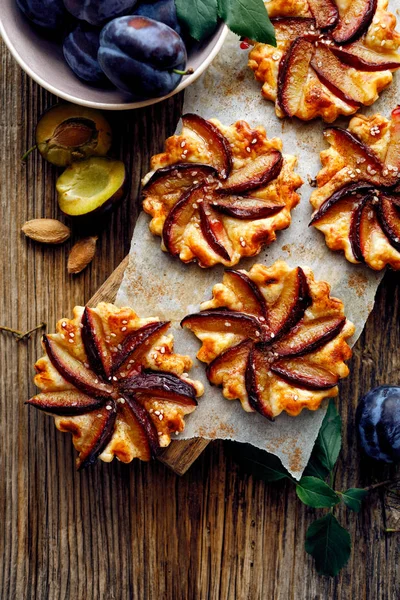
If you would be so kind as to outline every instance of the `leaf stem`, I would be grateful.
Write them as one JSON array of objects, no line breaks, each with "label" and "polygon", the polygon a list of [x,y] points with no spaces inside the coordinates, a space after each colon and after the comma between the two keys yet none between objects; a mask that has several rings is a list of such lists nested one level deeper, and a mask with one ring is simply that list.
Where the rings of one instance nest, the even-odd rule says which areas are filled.
[{"label": "leaf stem", "polygon": [[177,69],[173,69],[172,72],[176,73],[176,74],[184,76],[185,75],[189,75],[194,73],[194,69],[193,68],[189,68],[185,71]]},{"label": "leaf stem", "polygon": [[369,491],[382,487],[386,485],[395,483],[400,481],[400,478],[395,478],[397,479],[386,480],[382,482],[380,482],[364,488],[364,490]]},{"label": "leaf stem", "polygon": [[17,340],[16,341],[18,342],[24,339],[28,339],[32,333],[38,330],[46,327],[46,322],[39,323],[40,324],[25,332],[4,326],[0,326],[0,331],[3,331],[11,333],[15,336],[16,336]]},{"label": "leaf stem", "polygon": [[25,162],[27,158],[33,151],[37,149],[37,145],[35,143],[35,145],[30,148],[30,149],[25,152],[21,158],[22,161]]}]

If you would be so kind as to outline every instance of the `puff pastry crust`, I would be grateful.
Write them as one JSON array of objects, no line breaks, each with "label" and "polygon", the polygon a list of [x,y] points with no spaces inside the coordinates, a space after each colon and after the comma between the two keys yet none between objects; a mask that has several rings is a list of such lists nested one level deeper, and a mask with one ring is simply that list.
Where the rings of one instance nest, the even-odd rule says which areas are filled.
[{"label": "puff pastry crust", "polygon": [[[262,96],[275,103],[277,117],[294,116],[306,121],[321,116],[326,122],[332,122],[340,115],[353,115],[361,105],[371,105],[377,100],[379,93],[391,83],[394,70],[400,66],[400,56],[397,52],[400,42],[400,35],[396,30],[396,17],[387,10],[388,0],[346,0],[271,0],[265,4],[276,30],[277,47],[256,43],[249,56],[249,66],[253,71],[257,80],[262,83]],[[351,28],[354,23],[353,36],[347,35],[349,42],[334,41],[346,38],[339,30],[346,26]],[[322,7],[333,15],[324,22]],[[365,8],[365,13],[358,26],[355,21]]]},{"label": "puff pastry crust", "polygon": [[151,172],[143,179],[144,210],[151,215],[150,229],[153,234],[162,237],[162,249],[186,262],[197,261],[201,267],[209,267],[219,263],[229,266],[235,265],[242,257],[256,255],[264,246],[276,240],[276,231],[287,228],[291,221],[291,210],[299,203],[299,196],[296,192],[303,182],[294,170],[297,160],[293,155],[282,155],[282,142],[279,138],[268,139],[265,129],[260,126],[253,129],[244,121],[239,121],[229,126],[225,126],[215,119],[207,121],[196,115],[184,115],[182,133],[166,139],[164,152],[151,158]]},{"label": "puff pastry crust", "polygon": [[200,312],[186,317],[181,324],[192,330],[202,343],[197,358],[208,364],[207,375],[211,383],[222,387],[223,394],[228,400],[239,399],[245,411],[257,411],[272,420],[283,411],[294,417],[305,408],[316,411],[324,398],[337,395],[339,379],[347,376],[349,371],[344,362],[351,357],[351,351],[346,341],[354,332],[354,325],[345,318],[342,301],[330,296],[330,287],[325,281],[315,281],[311,269],[298,267],[292,270],[284,261],[278,261],[269,267],[257,263],[248,271],[226,270],[222,282],[214,286],[212,300],[202,303]]},{"label": "puff pastry crust", "polygon": [[323,167],[317,175],[318,188],[312,193],[310,201],[314,211],[311,223],[324,234],[327,246],[333,250],[343,251],[347,260],[353,263],[363,262],[376,271],[382,269],[387,265],[400,270],[400,108],[395,108],[390,120],[378,114],[368,117],[361,115],[351,118],[348,129],[332,128],[325,130],[325,136],[330,145],[329,149],[321,151],[321,160]]},{"label": "puff pastry crust", "polygon": [[44,356],[37,361],[35,383],[42,391],[29,400],[29,404],[55,417],[55,425],[60,431],[72,433],[73,444],[78,452],[77,467],[81,469],[95,463],[98,458],[108,463],[115,457],[127,464],[134,459],[149,460],[161,448],[169,445],[172,434],[184,430],[184,417],[196,409],[196,398],[204,392],[200,382],[190,380],[186,373],[192,366],[191,358],[173,353],[173,336],[167,332],[170,323],[154,318],[141,319],[130,307],[119,308],[109,303],[99,303],[96,308],[74,307],[72,319],[61,319],[57,324],[57,332],[43,336]]}]

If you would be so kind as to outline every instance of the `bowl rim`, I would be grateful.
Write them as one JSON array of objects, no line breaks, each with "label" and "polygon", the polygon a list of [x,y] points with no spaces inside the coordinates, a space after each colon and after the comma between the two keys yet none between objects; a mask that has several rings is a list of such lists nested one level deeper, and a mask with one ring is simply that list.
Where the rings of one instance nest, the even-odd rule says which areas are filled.
[{"label": "bowl rim", "polygon": [[196,70],[194,73],[183,78],[179,85],[170,94],[157,98],[153,98],[136,102],[113,103],[92,101],[83,99],[59,90],[54,86],[44,80],[26,64],[22,56],[18,53],[5,29],[2,18],[0,16],[0,33],[4,41],[12,55],[23,70],[37,83],[45,89],[62,99],[82,106],[103,110],[129,110],[141,108],[158,103],[182,91],[196,80],[209,66],[220,50],[225,40],[229,30],[225,24],[221,23],[219,26],[219,34],[215,45],[210,53],[204,61]]}]

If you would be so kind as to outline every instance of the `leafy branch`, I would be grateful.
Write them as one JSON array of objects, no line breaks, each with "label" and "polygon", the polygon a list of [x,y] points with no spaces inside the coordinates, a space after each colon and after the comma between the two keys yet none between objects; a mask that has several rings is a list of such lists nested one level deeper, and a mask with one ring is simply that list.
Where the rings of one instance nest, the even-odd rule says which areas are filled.
[{"label": "leafy branch", "polygon": [[[341,503],[354,512],[359,512],[363,501],[370,491],[393,482],[386,481],[363,488],[353,488],[343,491],[334,490],[334,470],[341,447],[341,419],[331,399],[308,464],[300,481],[296,481],[283,466],[277,457],[249,445],[244,452],[242,444],[239,452],[235,453],[235,459],[247,471],[267,482],[272,482],[284,479],[290,480],[296,487],[296,495],[306,506],[329,509],[326,515],[314,521],[307,530],[304,549],[314,558],[318,573],[329,576],[336,576],[349,560],[351,549],[351,540],[348,531],[341,526],[334,514],[334,508]],[[325,482],[329,477],[329,483]]]},{"label": "leafy branch", "polygon": [[232,31],[242,37],[276,46],[275,32],[270,20],[263,0],[190,0],[175,0],[178,18],[193,38],[200,41],[213,33],[220,17]]}]

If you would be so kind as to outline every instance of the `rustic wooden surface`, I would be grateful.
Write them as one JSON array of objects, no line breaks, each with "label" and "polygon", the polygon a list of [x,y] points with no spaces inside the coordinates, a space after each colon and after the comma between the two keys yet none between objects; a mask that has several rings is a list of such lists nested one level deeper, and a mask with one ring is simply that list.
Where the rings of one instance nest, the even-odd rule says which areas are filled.
[{"label": "rustic wooden surface", "polygon": [[[230,443],[212,443],[182,479],[161,464],[100,464],[85,473],[74,472],[74,453],[69,437],[56,431],[52,419],[23,405],[33,391],[32,366],[40,351],[38,334],[19,344],[10,334],[0,333],[0,424],[0,599],[5,600],[156,600],[295,600],[350,599],[392,600],[400,597],[398,534],[384,534],[383,527],[396,526],[398,515],[396,493],[373,492],[359,516],[339,509],[340,520],[348,526],[355,546],[349,564],[335,581],[318,576],[303,549],[305,530],[315,516],[323,513],[301,506],[289,484],[268,485],[239,471],[232,458]],[[151,153],[159,149],[166,134],[172,131],[179,114],[181,98],[141,111],[111,115],[116,134],[115,154],[124,156],[132,172],[132,195],[112,217],[109,228],[101,237],[95,262],[81,275],[73,278],[66,275],[66,255],[71,243],[59,248],[43,248],[24,238],[19,231],[23,221],[33,217],[59,217],[54,190],[56,171],[34,154],[24,166],[19,157],[32,144],[33,128],[39,114],[55,100],[23,74],[4,47],[0,46],[1,83],[0,138],[0,214],[1,324],[24,330],[45,319],[51,331],[58,317],[69,314],[73,305],[87,301],[126,256],[136,216],[135,194]],[[360,462],[353,422],[357,397],[372,386],[384,382],[399,383],[400,353],[399,311],[400,307],[399,276],[388,272],[378,294],[376,305],[351,361],[352,375],[342,386],[340,404],[344,422],[344,444],[336,478],[337,489],[372,483],[395,472]]]}]

